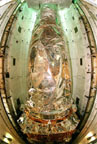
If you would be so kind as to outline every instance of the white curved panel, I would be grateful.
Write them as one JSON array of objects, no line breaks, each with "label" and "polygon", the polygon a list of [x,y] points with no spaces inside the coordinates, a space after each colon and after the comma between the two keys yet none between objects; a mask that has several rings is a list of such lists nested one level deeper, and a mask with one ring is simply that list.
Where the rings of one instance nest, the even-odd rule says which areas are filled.
[{"label": "white curved panel", "polygon": [[8,3],[14,1],[12,0],[0,0],[0,7]]},{"label": "white curved panel", "polygon": [[95,6],[97,6],[97,0],[83,0]]}]

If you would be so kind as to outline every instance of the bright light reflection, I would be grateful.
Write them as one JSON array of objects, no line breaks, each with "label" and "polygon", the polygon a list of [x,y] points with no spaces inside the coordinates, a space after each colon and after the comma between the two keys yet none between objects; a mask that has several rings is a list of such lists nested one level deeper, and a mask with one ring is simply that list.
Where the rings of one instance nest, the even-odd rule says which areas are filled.
[{"label": "bright light reflection", "polygon": [[94,133],[90,132],[86,135],[86,138],[91,137],[94,135],[92,134]]},{"label": "bright light reflection", "polygon": [[9,144],[9,142],[7,138],[4,138],[3,141],[7,143],[8,144]]},{"label": "bright light reflection", "polygon": [[8,133],[7,132],[5,136],[7,137],[5,138],[9,138],[13,139],[13,137]]},{"label": "bright light reflection", "polygon": [[94,140],[97,138],[93,136],[92,138],[91,136],[90,142],[94,141]]},{"label": "bright light reflection", "polygon": [[24,1],[25,0],[21,0],[22,4]]}]

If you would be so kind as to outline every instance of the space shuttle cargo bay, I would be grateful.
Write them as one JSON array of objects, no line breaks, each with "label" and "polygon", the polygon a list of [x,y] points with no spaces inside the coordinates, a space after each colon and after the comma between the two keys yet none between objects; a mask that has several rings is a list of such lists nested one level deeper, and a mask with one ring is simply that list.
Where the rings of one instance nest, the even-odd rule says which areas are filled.
[{"label": "space shuttle cargo bay", "polygon": [[[96,52],[97,44],[97,1],[84,0],[78,1],[80,0],[71,1],[73,0],[60,0],[62,1],[54,0],[48,0],[38,1],[28,0],[24,1],[14,0],[1,0],[0,3],[0,143],[3,144],[9,143],[10,144],[23,144],[36,143],[34,144],[54,143],[63,144],[67,143],[74,144],[80,144],[97,143],[97,111],[97,98],[96,94],[97,82],[97,50]],[[24,113],[26,110],[25,106],[29,100],[29,94],[34,97],[31,92],[33,89],[29,79],[28,81],[29,71],[28,65],[29,59],[29,50],[31,46],[31,42],[34,36],[38,40],[38,36],[35,32],[35,25],[38,30],[39,26],[43,29],[48,26],[43,27],[43,21],[39,23],[39,17],[43,7],[51,8],[51,13],[53,16],[52,10],[56,11],[57,8],[57,15],[56,22],[61,29],[62,33],[57,31],[58,30],[55,23],[53,23],[54,30],[54,34],[52,30],[52,36],[57,34],[59,39],[61,34],[65,44],[65,60],[67,65],[67,69],[65,68],[64,76],[70,77],[69,82],[70,89],[69,90],[65,88],[65,96],[67,95],[72,96],[72,104],[76,110],[72,112],[76,114],[78,118],[76,126],[74,128],[76,133],[73,133],[71,141],[67,142],[65,141],[70,137],[70,133],[66,133],[64,141],[58,141],[58,137],[60,138],[62,136],[54,137],[56,138],[53,142],[48,140],[41,141],[36,141],[36,139],[29,141],[28,136],[25,131],[28,125],[28,120],[25,127],[24,132],[19,124],[19,121],[24,122],[22,115],[24,115],[23,111],[20,109],[24,109]],[[39,104],[39,99],[36,99],[36,105],[43,103],[42,98]],[[56,109],[59,108],[58,105],[62,106],[62,104],[55,102]],[[61,87],[58,91],[58,96],[60,96],[62,92]],[[43,115],[47,118],[42,119],[45,122],[47,122],[48,116]],[[55,121],[50,116],[51,120],[48,120],[50,126],[51,121]],[[41,85],[38,89],[38,93],[43,85],[40,83]],[[35,57],[34,63],[39,62]],[[62,55],[53,54],[57,57],[62,56]],[[50,66],[49,73],[53,70]],[[69,125],[69,119],[65,125]],[[46,39],[46,34],[42,40]],[[39,76],[34,80],[39,80]],[[57,62],[53,61],[53,65]],[[54,73],[57,72],[54,68]],[[32,73],[31,80],[34,74]],[[54,103],[52,98],[51,100],[53,104]],[[47,55],[50,54],[48,50]],[[74,118],[72,115],[71,117],[73,120]],[[62,122],[58,119],[60,124]],[[46,11],[42,14],[45,15]],[[44,56],[47,62],[47,58],[43,55]],[[39,119],[37,123],[40,123]],[[42,35],[41,31],[39,34]],[[44,55],[46,53],[43,51]],[[54,84],[54,81],[51,82]],[[34,52],[32,49],[32,53]],[[48,65],[49,61],[46,65]],[[43,73],[44,71],[42,67]],[[35,85],[34,91],[36,87]],[[49,88],[53,88],[52,86]],[[57,126],[57,122],[55,125]],[[31,71],[34,72],[34,70]],[[42,72],[41,75],[42,78]],[[53,112],[56,113],[56,111]]]}]

